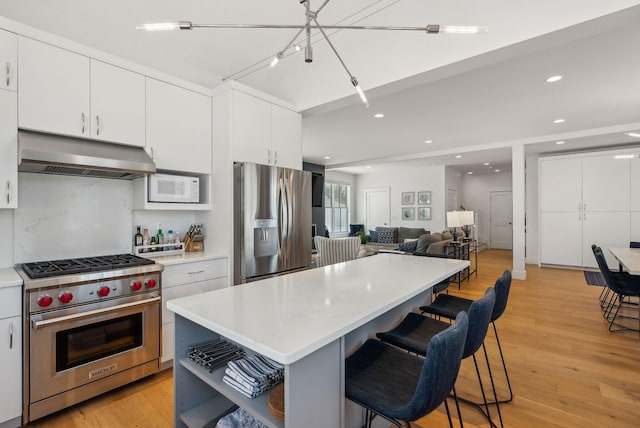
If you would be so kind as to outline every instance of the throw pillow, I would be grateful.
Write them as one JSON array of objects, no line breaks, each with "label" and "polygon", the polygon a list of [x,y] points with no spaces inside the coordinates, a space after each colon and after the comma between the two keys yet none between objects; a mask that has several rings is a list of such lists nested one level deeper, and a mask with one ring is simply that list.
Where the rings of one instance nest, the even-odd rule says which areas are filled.
[{"label": "throw pillow", "polygon": [[441,241],[437,238],[436,234],[430,235],[432,234],[424,234],[422,235],[421,235],[417,242],[417,246],[416,251],[421,252],[427,252],[427,250],[432,243]]},{"label": "throw pillow", "polygon": [[370,237],[369,242],[378,242],[379,236],[378,237],[378,232],[374,230],[369,230],[369,235]]},{"label": "throw pillow", "polygon": [[453,239],[453,235],[449,232],[443,232],[442,235],[442,239],[445,240]]},{"label": "throw pillow", "polygon": [[399,244],[398,246],[398,250],[412,253],[416,251],[418,240],[412,240],[414,241],[404,242]]},{"label": "throw pillow", "polygon": [[398,227],[398,242],[403,242],[407,239],[416,239],[423,234],[427,233],[424,228],[416,228]]},{"label": "throw pillow", "polygon": [[392,231],[378,231],[378,242],[381,243],[394,243],[395,241],[395,233]]},{"label": "throw pillow", "polygon": [[[398,239],[398,228],[396,227],[376,227],[376,230],[378,233],[383,232],[389,232],[389,231],[393,233],[393,238],[392,243],[399,242]],[[379,242],[383,242],[381,241],[380,240],[380,236],[379,238]]]}]

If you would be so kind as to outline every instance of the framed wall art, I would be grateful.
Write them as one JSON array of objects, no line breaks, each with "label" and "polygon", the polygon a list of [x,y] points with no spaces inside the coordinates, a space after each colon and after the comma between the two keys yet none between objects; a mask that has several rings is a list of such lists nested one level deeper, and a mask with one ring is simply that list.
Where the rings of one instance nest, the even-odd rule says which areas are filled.
[{"label": "framed wall art", "polygon": [[402,220],[407,220],[409,221],[414,220],[414,208],[412,207],[406,207],[402,208]]},{"label": "framed wall art", "polygon": [[431,218],[431,207],[418,207],[417,216],[418,216],[418,220],[430,220]]},{"label": "framed wall art", "polygon": [[402,192],[401,197],[402,201],[402,205],[413,205],[415,200],[415,192]]},{"label": "framed wall art", "polygon": [[417,194],[418,201],[418,205],[430,205],[431,203],[431,192],[429,191],[418,191]]}]

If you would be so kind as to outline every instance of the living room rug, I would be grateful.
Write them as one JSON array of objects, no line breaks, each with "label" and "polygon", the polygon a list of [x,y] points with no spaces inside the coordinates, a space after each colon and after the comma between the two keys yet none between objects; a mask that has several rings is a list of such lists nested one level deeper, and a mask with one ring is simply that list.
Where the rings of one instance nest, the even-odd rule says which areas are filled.
[{"label": "living room rug", "polygon": [[604,278],[600,272],[587,271],[583,271],[586,283],[589,285],[596,286],[602,286],[602,287],[606,286],[606,282]]}]

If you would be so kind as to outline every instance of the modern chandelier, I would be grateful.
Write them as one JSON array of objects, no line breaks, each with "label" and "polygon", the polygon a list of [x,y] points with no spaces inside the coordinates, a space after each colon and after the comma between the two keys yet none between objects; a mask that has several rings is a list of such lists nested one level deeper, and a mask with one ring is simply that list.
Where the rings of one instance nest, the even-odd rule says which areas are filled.
[{"label": "modern chandelier", "polygon": [[318,30],[338,59],[348,75],[351,83],[354,87],[360,98],[368,109],[369,102],[357,79],[350,71],[324,30],[381,30],[404,31],[422,31],[428,34],[446,33],[451,34],[479,34],[488,32],[487,26],[444,26],[436,24],[430,24],[422,27],[372,26],[346,25],[321,25],[318,21],[318,15],[331,0],[325,0],[317,10],[311,11],[311,0],[298,0],[305,8],[305,23],[288,25],[264,24],[195,24],[190,21],[182,21],[170,23],[150,23],[141,25],[135,28],[150,31],[189,30],[195,28],[246,28],[258,29],[262,28],[279,29],[298,29],[297,33],[285,47],[276,53],[269,63],[269,67],[274,68],[290,48],[296,51],[302,50],[296,40],[305,31],[305,62],[309,63],[313,62],[313,56],[311,30]]}]

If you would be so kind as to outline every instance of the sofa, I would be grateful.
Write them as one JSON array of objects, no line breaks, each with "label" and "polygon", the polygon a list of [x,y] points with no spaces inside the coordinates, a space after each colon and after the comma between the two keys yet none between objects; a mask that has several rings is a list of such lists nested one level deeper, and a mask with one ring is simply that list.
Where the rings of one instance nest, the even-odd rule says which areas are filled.
[{"label": "sofa", "polygon": [[378,227],[374,230],[370,230],[367,236],[366,253],[371,254],[381,250],[396,250],[413,253],[415,252],[427,254],[443,254],[445,250],[445,245],[452,241],[452,235],[448,232],[431,234],[430,231],[420,228],[392,227]]}]

